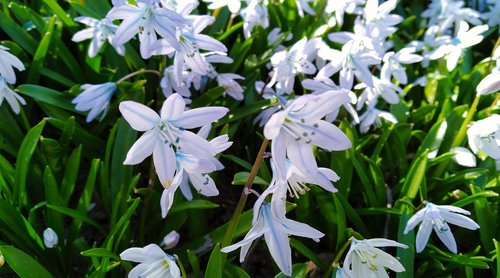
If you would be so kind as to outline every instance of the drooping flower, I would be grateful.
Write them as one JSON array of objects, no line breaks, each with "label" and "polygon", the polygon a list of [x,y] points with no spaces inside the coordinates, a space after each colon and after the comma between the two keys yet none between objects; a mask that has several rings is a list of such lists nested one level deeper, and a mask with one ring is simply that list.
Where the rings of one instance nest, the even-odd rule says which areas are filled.
[{"label": "drooping flower", "polygon": [[107,40],[111,44],[118,54],[122,56],[125,55],[125,47],[121,44],[114,44],[112,43],[114,35],[118,26],[114,25],[108,18],[104,18],[100,20],[94,18],[81,16],[76,18],[75,17],[75,21],[89,26],[89,28],[79,31],[72,36],[72,41],[76,42],[80,42],[84,40],[91,39],[91,42],[88,49],[88,56],[91,58],[96,56],[100,49],[104,44]]},{"label": "drooping flower", "polygon": [[0,75],[4,78],[7,83],[13,84],[16,82],[16,78],[15,73],[13,68],[15,68],[19,70],[19,71],[23,71],[25,68],[22,62],[17,57],[12,54],[8,52],[9,48],[0,45]]},{"label": "drooping flower", "polygon": [[473,123],[467,130],[468,140],[469,145],[471,149],[474,153],[478,153],[478,151],[482,151],[495,160],[497,165],[497,169],[500,169],[500,115],[491,115],[491,116]]},{"label": "drooping flower", "polygon": [[398,81],[402,84],[407,84],[408,80],[404,66],[401,64],[410,64],[419,62],[423,59],[420,55],[414,54],[414,48],[404,48],[396,53],[391,51],[386,53],[383,58],[384,63],[381,70],[381,76],[385,77],[385,78],[390,80],[390,77],[393,76]]},{"label": "drooping flower", "polygon": [[24,99],[10,88],[6,80],[3,76],[0,75],[0,105],[2,104],[4,99],[5,99],[10,106],[14,113],[19,114],[21,108],[20,107],[19,103],[25,105],[26,103]]},{"label": "drooping flower", "polygon": [[344,260],[343,267],[343,273],[348,277],[356,278],[359,277],[378,277],[382,278],[389,277],[385,268],[388,268],[396,272],[401,272],[405,271],[404,266],[395,258],[389,254],[379,249],[379,247],[391,247],[408,248],[408,246],[395,241],[382,238],[376,238],[364,240],[358,240],[354,238],[351,238],[351,246]]},{"label": "drooping flower", "polygon": [[79,111],[90,111],[87,116],[86,121],[89,122],[96,118],[101,113],[101,120],[105,116],[109,107],[109,103],[112,96],[115,93],[117,86],[115,82],[109,82],[95,85],[89,84],[85,84],[80,87],[84,91],[71,101],[74,104],[76,104],[75,109]]},{"label": "drooping flower", "polygon": [[491,73],[481,80],[476,89],[477,93],[477,95],[485,95],[493,93],[500,90],[500,71],[496,71],[498,72],[493,72]]},{"label": "drooping flower", "polygon": [[[274,260],[280,269],[285,275],[290,276],[292,272],[291,250],[288,236],[293,235],[310,238],[318,242],[324,234],[306,224],[285,218],[285,200],[284,195],[287,191],[281,191],[273,194],[271,203],[266,202],[256,202],[254,206],[254,213],[253,226],[247,234],[241,241],[229,246],[222,248],[222,252],[228,253],[241,247],[240,256],[240,262],[243,262],[250,247],[253,241],[263,235],[269,250]],[[264,198],[258,198],[262,201]]]},{"label": "drooping flower", "polygon": [[58,237],[54,230],[49,227],[50,228],[45,229],[43,233],[43,237],[44,243],[47,248],[53,248],[58,242]]},{"label": "drooping flower", "polygon": [[420,252],[424,249],[433,229],[440,239],[451,252],[457,253],[457,247],[456,242],[448,224],[449,223],[472,230],[478,229],[479,225],[465,215],[470,215],[470,212],[461,208],[449,205],[438,205],[428,202],[424,202],[426,207],[420,210],[410,218],[404,231],[404,234],[415,228],[417,224],[422,223],[416,237],[416,251]]},{"label": "drooping flower", "polygon": [[392,113],[386,111],[380,110],[374,107],[376,105],[370,105],[363,114],[359,117],[360,125],[360,131],[361,133],[365,133],[369,130],[372,125],[376,127],[381,125],[381,119],[385,119],[385,120],[393,123],[397,123],[398,122],[395,116],[391,114]]},{"label": "drooping flower", "polygon": [[344,104],[350,102],[349,94],[345,93],[327,92],[319,95],[307,95],[301,96],[291,101],[285,109],[273,114],[267,123],[264,128],[264,134],[267,139],[272,140],[271,147],[273,157],[280,171],[285,172],[285,157],[288,157],[292,163],[306,175],[315,175],[318,171],[316,162],[313,154],[312,145],[315,145],[321,148],[329,151],[336,150],[343,150],[351,147],[351,143],[346,135],[337,127],[331,123],[321,119],[328,113],[337,109]]},{"label": "drooping flower", "polygon": [[150,244],[142,248],[134,247],[124,250],[120,255],[120,259],[140,263],[132,269],[128,275],[129,278],[138,278],[147,277],[151,278],[155,277],[176,278],[180,278],[181,276],[180,270],[175,261],[174,257],[165,253],[157,244]]}]

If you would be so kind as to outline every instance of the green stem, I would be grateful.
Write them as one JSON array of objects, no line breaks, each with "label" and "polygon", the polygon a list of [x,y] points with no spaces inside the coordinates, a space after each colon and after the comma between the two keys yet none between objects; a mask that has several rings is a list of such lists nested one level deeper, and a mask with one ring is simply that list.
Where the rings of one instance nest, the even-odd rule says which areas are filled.
[{"label": "green stem", "polygon": [[161,78],[163,77],[162,73],[156,70],[145,69],[141,69],[141,70],[136,71],[129,74],[128,74],[117,81],[115,82],[118,84],[137,75],[145,73],[151,73],[156,75]]},{"label": "green stem", "polygon": [[323,278],[327,278],[331,276],[331,274],[335,268],[338,268],[339,266],[338,262],[347,248],[351,244],[351,240],[349,239],[342,247],[337,254],[326,272],[323,276]]},{"label": "green stem", "polygon": [[181,273],[181,277],[187,278],[188,277],[184,267],[181,261],[177,255],[174,255],[175,258],[178,266],[179,266]]},{"label": "green stem", "polygon": [[[452,143],[450,148],[453,148],[461,145],[466,136],[468,126],[470,123],[477,109],[478,103],[479,105],[480,96],[476,95],[475,99],[470,107],[464,120]],[[434,173],[433,177],[440,177],[446,169],[447,165],[448,167],[449,160],[446,160],[440,164]]]},{"label": "green stem", "polygon": [[[264,153],[267,147],[269,141],[268,139],[264,139],[261,146],[256,158],[249,177],[246,182],[245,187],[241,194],[239,201],[231,218],[228,224],[228,227],[224,236],[221,246],[224,247],[230,245],[237,225],[247,199],[247,194],[245,194],[245,188],[251,189],[253,181],[256,176],[261,165],[264,157]],[[221,265],[224,266],[226,258],[226,254],[223,252],[221,259]]]}]

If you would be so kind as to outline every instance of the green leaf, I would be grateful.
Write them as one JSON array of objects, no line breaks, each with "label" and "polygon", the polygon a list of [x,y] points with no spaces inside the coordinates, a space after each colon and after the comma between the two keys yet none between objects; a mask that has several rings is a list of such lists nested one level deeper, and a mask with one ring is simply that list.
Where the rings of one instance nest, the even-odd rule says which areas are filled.
[{"label": "green leaf", "polygon": [[407,223],[411,216],[411,210],[405,206],[402,210],[402,214],[400,218],[398,232],[398,243],[406,244],[409,248],[407,249],[397,248],[397,256],[402,264],[406,271],[397,273],[396,276],[398,278],[413,278],[414,270],[415,243],[414,229],[410,231],[405,235],[403,232],[406,227]]},{"label": "green leaf", "polygon": [[28,131],[26,136],[21,144],[16,161],[15,183],[14,192],[14,198],[19,204],[23,204],[26,198],[26,183],[28,171],[30,167],[30,161],[34,153],[36,147],[41,136],[42,131],[45,125],[45,119]]},{"label": "green leaf", "polygon": [[425,181],[425,176],[427,164],[428,150],[425,150],[413,161],[410,167],[408,175],[405,178],[401,192],[400,197],[406,196],[412,200],[415,198],[418,192],[422,185]]},{"label": "green leaf", "polygon": [[250,278],[250,276],[240,267],[233,265],[229,264],[226,264],[224,267],[224,277],[237,278]]},{"label": "green leaf", "polygon": [[46,277],[48,278],[53,277],[38,261],[21,250],[16,248],[12,246],[7,246],[3,245],[5,246],[0,246],[0,250],[4,256],[5,260],[12,270],[18,275],[23,278],[32,278]]},{"label": "green leaf", "polygon": [[62,206],[56,206],[48,204],[47,207],[51,209],[59,212],[79,220],[87,223],[93,226],[103,233],[105,233],[103,228],[93,219],[82,212],[77,210]]},{"label": "green leaf", "polygon": [[169,213],[171,214],[178,213],[185,210],[192,209],[206,209],[217,208],[220,206],[207,200],[199,199],[196,200],[188,201],[178,204],[174,205],[170,210]]},{"label": "green leaf", "polygon": [[428,158],[433,158],[437,156],[440,147],[446,133],[447,128],[447,124],[446,120],[443,120],[433,125],[433,126],[427,134],[420,146],[417,152],[416,156],[420,156],[424,151],[428,150]]},{"label": "green leaf", "polygon": [[[245,185],[250,175],[250,173],[248,172],[239,172],[235,174],[232,183],[234,185]],[[270,183],[258,176],[257,175],[254,179],[253,184],[263,185],[267,185]]]},{"label": "green leaf", "polygon": [[[292,267],[292,273],[291,277],[296,278],[306,278],[307,276],[307,263],[301,263],[299,264],[294,264]],[[281,273],[277,275],[273,278],[285,278],[290,277]]]},{"label": "green leaf", "polygon": [[493,239],[494,244],[495,248],[496,256],[496,269],[497,277],[499,273],[500,275],[500,243],[495,239]]},{"label": "green leaf", "polygon": [[54,13],[63,23],[65,25],[69,27],[76,27],[77,25],[72,19],[72,18],[68,16],[65,10],[58,4],[56,0],[43,0],[43,1]]},{"label": "green leaf", "polygon": [[308,248],[308,247],[298,240],[294,238],[290,238],[290,243],[291,247],[298,251],[300,254],[314,262],[318,267],[325,271],[327,268],[326,264],[321,260],[315,252]]},{"label": "green leaf", "polygon": [[213,249],[209,259],[205,273],[205,278],[218,278],[222,277],[222,271],[221,258],[220,243],[217,243],[217,244]]},{"label": "green leaf", "polygon": [[55,106],[56,107],[64,109],[72,112],[78,114],[83,115],[83,113],[74,109],[74,105],[70,103],[72,102],[72,97],[68,95],[42,86],[27,84],[23,84],[16,88],[16,91],[24,95],[30,96],[37,101]]},{"label": "green leaf", "polygon": [[80,252],[82,256],[93,257],[108,257],[118,261],[122,260],[120,258],[120,257],[112,252],[105,248],[94,248]]},{"label": "green leaf", "polygon": [[192,269],[193,275],[194,278],[198,278],[199,277],[200,267],[198,259],[195,253],[188,249],[187,251],[188,259],[190,263]]},{"label": "green leaf", "polygon": [[30,83],[37,84],[39,80],[40,72],[43,66],[44,61],[49,49],[53,35],[53,31],[56,19],[54,15],[49,21],[47,27],[34,55],[31,64],[26,83]]},{"label": "green leaf", "polygon": [[30,54],[34,54],[36,50],[37,41],[26,31],[8,16],[3,13],[0,13],[0,26],[4,31],[12,40],[18,44]]},{"label": "green leaf", "polygon": [[488,190],[486,191],[482,191],[467,197],[461,199],[451,204],[452,206],[463,207],[472,203],[477,200],[484,198],[498,197],[500,195],[499,194],[493,191]]}]

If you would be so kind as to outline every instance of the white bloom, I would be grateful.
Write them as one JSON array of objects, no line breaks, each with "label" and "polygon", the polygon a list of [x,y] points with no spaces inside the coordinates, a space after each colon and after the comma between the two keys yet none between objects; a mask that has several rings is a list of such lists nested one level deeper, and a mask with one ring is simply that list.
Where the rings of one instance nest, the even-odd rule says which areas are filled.
[{"label": "white bloom", "polygon": [[381,278],[389,277],[385,269],[388,268],[396,272],[402,272],[406,270],[401,263],[395,258],[389,254],[379,249],[379,247],[391,247],[408,248],[408,246],[395,241],[382,238],[378,238],[363,240],[358,240],[354,238],[351,238],[351,246],[344,260],[343,267],[343,273],[348,277],[359,278],[357,277],[372,278],[378,277]]},{"label": "white bloom", "polygon": [[100,49],[104,44],[107,40],[111,44],[119,55],[123,56],[125,53],[125,47],[121,44],[113,44],[112,41],[115,33],[118,26],[114,25],[108,18],[104,18],[100,20],[89,17],[76,17],[74,20],[90,27],[80,31],[74,34],[71,41],[80,42],[84,40],[92,39],[88,49],[88,54],[91,58],[96,56]]},{"label": "white bloom", "polygon": [[499,34],[500,32],[500,2],[498,1],[493,1],[493,6],[490,6],[490,7],[489,11],[483,14],[483,17],[487,19],[488,20],[487,24],[492,28],[496,25],[498,26]]},{"label": "white bloom", "polygon": [[80,87],[84,91],[71,101],[74,104],[76,104],[75,109],[79,111],[90,111],[87,116],[86,121],[90,122],[100,114],[102,114],[101,119],[105,116],[109,107],[109,102],[117,87],[115,82],[109,82],[101,84],[93,85],[89,84],[85,84]]},{"label": "white bloom", "polygon": [[245,79],[241,76],[236,74],[229,73],[225,73],[223,74],[218,74],[217,77],[218,84],[225,89],[223,93],[226,93],[235,99],[240,101],[244,99],[242,86],[234,80],[237,79]]},{"label": "white bloom", "polygon": [[177,231],[173,230],[164,237],[160,245],[166,249],[171,249],[175,247],[178,243],[180,239],[180,235]]},{"label": "white bloom", "polygon": [[476,89],[478,95],[485,95],[493,93],[500,90],[500,71],[496,71],[498,72],[493,72],[491,73],[481,80]]},{"label": "white bloom", "polygon": [[374,108],[374,104],[370,106],[369,106],[365,112],[359,117],[360,125],[360,132],[362,133],[366,133],[373,124],[376,128],[377,127],[381,125],[381,120],[382,118],[389,122],[396,123],[398,122],[394,115],[393,115],[389,112],[383,111],[376,108]]},{"label": "white bloom", "polygon": [[140,263],[132,269],[128,275],[129,278],[154,278],[158,277],[171,278],[181,278],[180,268],[176,265],[174,257],[165,253],[157,244],[151,244],[141,248],[135,247],[127,249],[120,254],[120,259]]},{"label": "white bloom", "polygon": [[19,71],[23,71],[25,69],[23,63],[17,57],[12,54],[8,52],[9,48],[0,45],[0,75],[4,78],[7,83],[13,84],[16,82],[16,78],[15,73],[13,68],[15,68],[19,70]]},{"label": "white bloom", "polygon": [[[315,10],[310,7],[309,2],[314,2],[314,0],[295,0],[300,18],[304,16],[304,11],[310,15],[315,15]],[[284,0],[281,0],[281,2],[284,2]]]},{"label": "white bloom", "polygon": [[4,99],[5,99],[10,106],[14,113],[19,114],[20,110],[20,106],[19,103],[20,103],[24,105],[26,104],[25,100],[18,94],[11,89],[8,84],[6,79],[2,76],[0,74],[0,105],[2,104]]},{"label": "white bloom", "polygon": [[[276,27],[269,32],[267,39],[268,45],[274,45],[284,34],[282,33],[280,28]],[[293,37],[294,36],[290,33],[288,33],[285,39],[287,41],[291,40]]]},{"label": "white bloom", "polygon": [[410,64],[420,62],[423,58],[419,55],[413,53],[415,49],[413,48],[404,48],[396,53],[392,52],[387,52],[383,58],[384,63],[381,70],[381,76],[383,76],[390,80],[390,76],[394,76],[394,78],[402,84],[407,84],[407,77],[405,69],[401,64]]},{"label": "white bloom", "polygon": [[452,158],[456,163],[462,166],[467,167],[476,167],[476,158],[472,152],[468,149],[463,147],[455,147],[451,149],[450,148],[450,152],[454,152],[456,154]]},{"label": "white bloom", "polygon": [[[459,29],[457,35],[441,48],[440,49],[444,54],[446,58],[446,62],[448,70],[451,71],[456,67],[459,60],[462,54],[464,49],[480,43],[483,39],[482,33],[488,30],[489,27],[486,25],[482,25],[469,29],[469,25],[464,21],[461,21]],[[434,55],[441,55],[441,53],[434,53]]]},{"label": "white bloom", "polygon": [[153,160],[157,174],[162,185],[165,189],[161,198],[162,217],[166,216],[172,204],[175,192],[181,183],[183,176],[182,174],[175,175],[177,168],[177,160],[175,152],[189,154],[196,158],[211,160],[217,152],[212,143],[186,129],[197,128],[211,123],[223,117],[229,110],[224,107],[210,107],[198,108],[185,111],[185,102],[179,94],[173,94],[165,100],[161,110],[161,116],[145,105],[131,101],[121,101],[119,108],[124,117],[135,130],[146,131],[134,144],[129,151],[124,162],[125,165],[136,165],[153,153]]},{"label": "white bloom", "polygon": [[500,165],[500,115],[495,114],[482,120],[477,121],[470,126],[467,132],[468,138],[468,142],[471,149],[474,153],[478,153],[478,151],[482,151],[492,158],[497,161],[497,169]]},{"label": "white bloom", "polygon": [[[254,218],[252,223],[252,227],[245,237],[239,242],[229,246],[222,248],[222,252],[228,253],[236,249],[241,247],[240,256],[240,262],[243,262],[250,247],[253,241],[263,235],[269,250],[274,260],[280,269],[285,275],[290,276],[292,272],[291,249],[289,243],[289,235],[293,235],[310,238],[318,242],[324,234],[306,224],[285,218],[285,205],[284,190],[280,193],[276,192],[273,194],[271,203],[256,202],[254,206]],[[263,201],[263,197],[258,199]]]},{"label": "white bloom", "polygon": [[312,149],[312,144],[329,151],[336,150],[344,150],[351,147],[351,143],[347,136],[336,126],[322,119],[327,113],[339,108],[342,105],[350,101],[348,93],[328,92],[318,95],[307,95],[301,96],[292,101],[285,109],[274,114],[269,120],[264,128],[264,134],[267,139],[272,140],[271,145],[272,154],[280,171],[285,172],[285,155],[289,158],[292,163],[306,175],[315,175],[318,171],[317,166]]},{"label": "white bloom", "polygon": [[314,74],[316,70],[315,66],[310,62],[309,57],[315,50],[315,46],[318,41],[314,39],[309,41],[305,37],[294,44],[289,51],[285,50],[276,53],[271,57],[271,61],[273,68],[271,81],[266,85],[270,87],[277,83],[278,83],[279,88],[284,90],[287,94],[293,91],[295,76],[300,73],[309,74]]},{"label": "white bloom", "polygon": [[424,249],[433,229],[441,240],[452,253],[457,253],[457,247],[456,242],[448,224],[449,223],[472,230],[478,229],[480,225],[464,215],[470,215],[470,212],[458,207],[447,205],[438,205],[428,202],[424,202],[426,207],[420,210],[410,218],[404,231],[404,234],[415,228],[417,224],[422,223],[416,237],[416,251],[420,252]]},{"label": "white bloom", "polygon": [[397,2],[396,0],[389,0],[384,2],[379,5],[379,0],[367,0],[366,4],[363,10],[363,17],[365,21],[365,26],[369,34],[374,37],[385,38],[392,33],[393,33],[398,29],[393,26],[398,24],[403,21],[403,17],[395,14],[389,14],[396,8]]},{"label": "white bloom", "polygon": [[343,26],[344,14],[347,13],[351,14],[356,13],[361,13],[362,9],[358,6],[365,3],[365,0],[328,0],[327,5],[325,9],[325,13],[329,14],[334,12],[335,14],[336,23],[340,26]]},{"label": "white bloom", "polygon": [[54,230],[50,228],[46,228],[43,233],[43,237],[44,243],[47,248],[53,248],[58,242],[58,237]]},{"label": "white bloom", "polygon": [[357,89],[359,89],[366,86],[366,88],[360,96],[357,102],[357,109],[360,110],[363,105],[366,104],[370,106],[372,102],[376,102],[379,97],[382,97],[387,103],[392,104],[396,104],[400,102],[399,94],[404,95],[404,91],[398,86],[391,82],[391,80],[387,76],[383,76],[379,79],[373,76],[373,86],[368,86],[364,84],[360,84],[354,87]]},{"label": "white bloom", "polygon": [[158,40],[158,35],[169,43],[171,47],[177,50],[181,49],[176,33],[176,27],[180,27],[184,25],[185,21],[184,17],[173,10],[166,7],[162,7],[157,4],[140,2],[136,5],[128,4],[119,5],[112,8],[109,12],[107,16],[110,20],[123,20],[116,31],[112,43],[116,45],[121,45],[127,42],[139,33],[140,49],[141,56],[146,59],[153,55],[152,45]]},{"label": "white bloom", "polygon": [[253,29],[257,24],[264,28],[269,28],[269,17],[268,12],[267,5],[264,1],[260,0],[250,0],[246,8],[241,11],[241,15],[243,19],[244,23],[243,27],[244,33],[245,38],[249,38]]},{"label": "white bloom", "polygon": [[474,25],[480,25],[481,23],[480,17],[481,17],[480,13],[472,9],[468,8],[463,8],[464,4],[464,1],[450,0],[433,0],[427,9],[420,15],[425,18],[429,18],[428,26],[436,25],[439,27],[439,31],[443,33],[454,25],[457,32],[461,21],[465,21],[470,23]]}]

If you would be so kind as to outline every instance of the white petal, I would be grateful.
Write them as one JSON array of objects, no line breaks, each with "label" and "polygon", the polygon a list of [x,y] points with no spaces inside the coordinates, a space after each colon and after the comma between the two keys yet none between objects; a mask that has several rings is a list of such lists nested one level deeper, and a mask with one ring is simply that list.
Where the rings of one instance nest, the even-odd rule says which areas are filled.
[{"label": "white petal", "polygon": [[288,235],[278,227],[275,225],[278,223],[269,223],[269,229],[264,235],[266,243],[271,254],[275,262],[283,273],[288,276],[291,276],[292,270],[291,249],[289,243]]},{"label": "white petal", "polygon": [[174,173],[176,169],[176,159],[175,154],[171,146],[170,142],[165,142],[157,140],[156,146],[153,152],[153,159],[156,171],[160,181],[163,187],[168,188],[172,185],[173,181]]},{"label": "white petal", "polygon": [[310,238],[316,240],[317,240],[325,235],[324,234],[317,230],[306,224],[289,219],[285,219],[284,223],[283,224],[284,231],[288,234],[304,237]]},{"label": "white petal", "polygon": [[445,231],[441,232],[437,226],[434,226],[434,229],[440,239],[446,246],[450,251],[456,254],[457,252],[457,247],[456,242],[452,233],[447,223],[444,223]]},{"label": "white petal", "polygon": [[432,223],[429,219],[425,219],[420,227],[416,237],[416,249],[417,253],[420,253],[425,247],[432,231]]},{"label": "white petal", "polygon": [[134,129],[138,131],[147,131],[152,129],[156,124],[160,122],[160,119],[157,113],[148,107],[142,104],[132,101],[122,101],[119,106],[119,110],[130,125]]},{"label": "white petal", "polygon": [[315,175],[317,172],[317,164],[312,150],[312,146],[301,141],[297,141],[293,138],[289,136],[286,136],[287,153],[290,160],[295,166],[303,171],[307,175]]},{"label": "white petal", "polygon": [[266,124],[264,128],[264,134],[267,139],[271,140],[277,137],[281,130],[281,128],[284,122],[287,115],[288,114],[284,111],[279,111],[271,116],[271,117]]},{"label": "white petal", "polygon": [[386,267],[396,272],[401,272],[405,271],[405,269],[401,263],[399,261],[389,254],[379,249],[375,248],[369,250],[377,255],[376,256],[374,260],[377,265]]},{"label": "white petal", "polygon": [[226,115],[229,109],[222,107],[204,107],[202,108],[197,108],[185,111],[183,114],[176,119],[171,121],[170,122],[176,126],[185,128],[186,129],[191,129],[210,124]]},{"label": "white petal", "polygon": [[463,147],[457,147],[450,149],[450,152],[456,152],[455,156],[453,156],[453,160],[460,165],[466,167],[476,167],[476,158],[474,154],[468,149]]},{"label": "white petal", "polygon": [[170,95],[165,101],[162,106],[160,116],[161,114],[161,119],[171,120],[175,120],[176,119],[184,113],[185,107],[185,102],[181,95],[180,95],[176,93],[171,95]]},{"label": "white petal", "polygon": [[500,90],[500,71],[496,72],[491,73],[481,80],[476,89],[478,95],[485,95],[490,94],[499,90]]},{"label": "white petal", "polygon": [[317,127],[306,126],[309,133],[311,135],[312,143],[317,146],[326,150],[331,151],[338,151],[347,149],[351,148],[352,145],[348,137],[337,126],[325,121],[321,120],[316,123]]},{"label": "white petal", "polygon": [[445,220],[449,223],[465,228],[472,230],[475,230],[479,228],[479,226],[476,222],[469,218],[463,215],[451,212],[444,211],[440,211],[440,213],[444,220]]},{"label": "white petal", "polygon": [[156,130],[150,130],[143,134],[134,144],[130,149],[127,154],[125,161],[122,163],[125,165],[135,165],[141,163],[144,159],[152,154],[158,139],[159,141],[158,135]]}]

